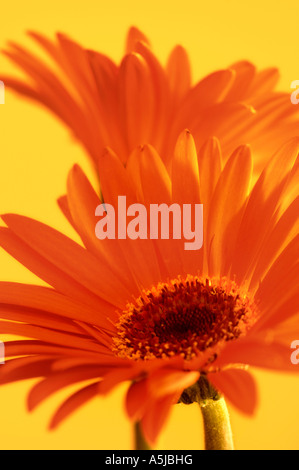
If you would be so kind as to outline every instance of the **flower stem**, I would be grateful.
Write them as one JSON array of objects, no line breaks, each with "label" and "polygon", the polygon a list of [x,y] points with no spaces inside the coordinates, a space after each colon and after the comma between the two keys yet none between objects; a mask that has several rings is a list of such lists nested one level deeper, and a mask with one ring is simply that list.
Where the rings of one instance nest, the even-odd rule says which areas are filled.
[{"label": "flower stem", "polygon": [[224,399],[212,385],[210,384],[205,375],[201,375],[200,379],[195,384],[184,391],[180,399],[180,403],[190,404],[196,402],[198,403],[201,409],[203,418],[205,437],[205,450],[233,450],[234,448],[231,428],[228,410]]},{"label": "flower stem", "polygon": [[200,403],[200,407],[202,412],[205,432],[205,450],[232,450],[234,449],[229,416],[226,404],[224,398],[220,397],[218,400],[208,399]]},{"label": "flower stem", "polygon": [[135,424],[135,450],[149,450],[151,449],[149,445],[145,439],[142,432],[139,421],[138,423],[137,421]]}]

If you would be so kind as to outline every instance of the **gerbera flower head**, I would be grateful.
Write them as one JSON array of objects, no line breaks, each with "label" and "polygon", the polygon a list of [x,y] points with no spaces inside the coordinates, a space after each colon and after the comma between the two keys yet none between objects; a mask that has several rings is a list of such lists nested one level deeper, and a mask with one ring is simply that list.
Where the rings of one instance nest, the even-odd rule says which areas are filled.
[{"label": "gerbera flower head", "polygon": [[140,144],[151,143],[169,168],[178,134],[185,128],[189,128],[199,149],[208,138],[217,136],[221,143],[224,161],[238,145],[250,143],[255,155],[254,168],[263,167],[264,162],[281,144],[298,133],[298,109],[291,104],[289,94],[275,91],[279,75],[277,69],[273,68],[257,71],[253,64],[244,60],[231,65],[227,68],[213,72],[196,83],[192,82],[190,65],[187,53],[182,46],[176,46],[170,54],[166,67],[162,65],[152,51],[148,39],[134,26],[129,32],[126,43],[126,53],[118,65],[108,57],[96,51],[86,49],[60,32],[54,42],[36,32],[28,33],[46,53],[52,64],[36,56],[18,44],[11,43],[5,54],[26,74],[26,78],[4,77],[4,84],[22,95],[38,102],[54,113],[71,131],[84,147],[96,166],[104,147],[108,146],[115,152],[122,162],[126,163],[132,151]]},{"label": "gerbera flower head", "polygon": [[[224,164],[220,144],[216,138],[209,139],[197,152],[192,135],[185,130],[176,143],[170,174],[155,148],[149,145],[140,146],[132,152],[125,168],[116,154],[107,148],[99,163],[102,195],[106,204],[117,206],[118,195],[125,195],[129,204],[138,202],[146,206],[165,203],[203,204],[204,243],[200,250],[186,251],[182,239],[120,238],[98,240],[95,235],[95,209],[102,200],[78,166],[73,167],[68,179],[67,195],[59,200],[60,206],[82,240],[83,247],[47,225],[19,215],[4,215],[3,219],[7,226],[0,229],[0,242],[3,248],[46,282],[49,287],[7,283],[0,283],[1,328],[2,334],[13,334],[27,338],[6,343],[6,355],[11,358],[0,370],[0,384],[31,377],[42,378],[31,390],[28,401],[30,411],[58,389],[74,383],[80,384],[78,391],[67,399],[55,413],[50,426],[54,428],[79,406],[98,394],[106,394],[122,381],[130,382],[125,402],[128,414],[133,421],[140,421],[144,434],[149,442],[155,441],[174,403],[189,403],[199,382],[206,379],[235,406],[245,413],[252,414],[257,406],[257,389],[248,365],[283,371],[295,371],[290,359],[289,344],[298,328],[298,243],[298,162],[299,140],[295,138],[285,144],[270,160],[256,182],[252,182],[252,161],[249,146],[238,146]],[[89,384],[80,385],[84,380],[90,380]]]},{"label": "gerbera flower head", "polygon": [[121,317],[117,326],[118,332],[114,339],[115,345],[115,352],[122,357],[128,357],[136,359],[165,358],[179,355],[188,360],[195,357],[202,351],[226,341],[236,339],[243,334],[254,324],[255,318],[252,306],[247,295],[240,295],[236,283],[222,279],[209,279],[189,275],[184,279],[179,278],[166,283],[162,283],[141,295],[135,303],[131,303]]}]

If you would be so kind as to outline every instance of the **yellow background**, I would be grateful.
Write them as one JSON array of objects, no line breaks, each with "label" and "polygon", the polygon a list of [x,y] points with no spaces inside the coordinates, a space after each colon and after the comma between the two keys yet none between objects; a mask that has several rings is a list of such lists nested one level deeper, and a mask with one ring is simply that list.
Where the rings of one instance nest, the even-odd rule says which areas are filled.
[{"label": "yellow background", "polygon": [[[56,31],[64,31],[87,47],[100,50],[118,60],[122,55],[125,36],[129,26],[136,25],[149,36],[154,49],[161,60],[165,61],[168,53],[175,44],[181,43],[188,51],[193,64],[194,80],[215,69],[227,66],[239,59],[252,60],[259,68],[274,65],[281,69],[280,89],[289,90],[291,81],[299,79],[298,46],[298,0],[255,0],[248,2],[237,0],[214,0],[210,2],[199,0],[170,1],[160,0],[110,0],[54,0],[41,2],[36,0],[13,0],[1,4],[0,48],[9,40],[31,45],[24,32],[29,29],[39,31],[53,36]],[[64,193],[67,173],[73,163],[78,162],[89,172],[87,160],[79,145],[73,142],[64,127],[44,110],[6,92],[6,104],[0,106],[0,212],[16,212],[37,218],[67,233],[72,233],[56,206],[55,199]],[[0,449],[130,449],[132,442],[131,430],[123,410],[124,385],[107,398],[98,398],[77,412],[55,432],[47,432],[46,427],[52,412],[69,390],[61,392],[50,398],[34,414],[27,414],[25,404],[26,395],[32,382],[29,381],[0,387]],[[298,423],[299,419],[299,376],[255,371],[260,391],[260,407],[254,419],[248,419],[231,408],[232,423],[237,449],[299,449]],[[195,449],[202,447],[201,417],[195,404],[189,407],[181,405],[175,407],[166,427],[158,442],[158,449]],[[0,279],[34,283],[34,276],[0,250]],[[13,69],[2,55],[0,61],[0,77]]]}]

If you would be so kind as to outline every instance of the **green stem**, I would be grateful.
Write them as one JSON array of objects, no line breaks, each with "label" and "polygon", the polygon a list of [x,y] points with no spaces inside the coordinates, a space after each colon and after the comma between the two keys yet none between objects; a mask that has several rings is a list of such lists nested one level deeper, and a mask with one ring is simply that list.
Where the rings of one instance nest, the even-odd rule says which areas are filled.
[{"label": "green stem", "polygon": [[233,450],[234,448],[229,416],[226,404],[224,399],[212,386],[207,379],[205,375],[202,375],[196,384],[195,384],[184,391],[179,401],[186,404],[197,402],[201,409],[203,418],[205,438],[205,450]]},{"label": "green stem", "polygon": [[151,450],[150,446],[149,445],[145,439],[141,430],[140,424],[141,423],[137,422],[135,424],[135,450]]},{"label": "green stem", "polygon": [[202,412],[204,425],[205,437],[205,450],[233,450],[234,448],[229,416],[226,404],[224,398],[221,398],[214,400],[210,398],[200,403],[200,407]]}]

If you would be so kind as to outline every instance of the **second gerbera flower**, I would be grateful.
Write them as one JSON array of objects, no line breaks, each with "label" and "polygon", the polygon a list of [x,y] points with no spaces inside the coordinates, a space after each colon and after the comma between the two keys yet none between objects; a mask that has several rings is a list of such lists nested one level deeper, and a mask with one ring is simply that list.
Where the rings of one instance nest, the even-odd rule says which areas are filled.
[{"label": "second gerbera flower", "polygon": [[105,147],[109,146],[125,164],[133,150],[139,144],[148,143],[154,145],[169,170],[177,136],[185,127],[191,130],[198,148],[210,137],[217,136],[221,143],[224,161],[238,145],[250,143],[255,154],[254,169],[260,169],[277,147],[298,133],[298,108],[291,103],[289,94],[274,90],[280,75],[274,67],[257,72],[255,65],[247,61],[240,61],[225,69],[215,71],[193,85],[191,77],[191,69],[186,51],[180,45],[174,48],[164,68],[152,51],[146,37],[135,28],[131,28],[128,35],[125,54],[119,65],[108,57],[96,51],[87,50],[60,32],[55,43],[38,33],[30,33],[31,37],[40,45],[50,59],[47,63],[18,44],[10,43],[10,47],[5,53],[26,75],[28,79],[22,80],[12,77],[2,77],[7,87],[40,103],[54,113],[71,131],[74,136],[80,141],[95,164]]}]

